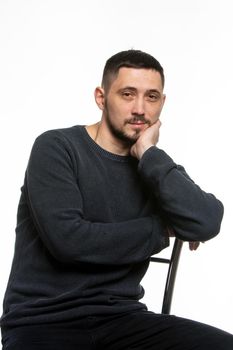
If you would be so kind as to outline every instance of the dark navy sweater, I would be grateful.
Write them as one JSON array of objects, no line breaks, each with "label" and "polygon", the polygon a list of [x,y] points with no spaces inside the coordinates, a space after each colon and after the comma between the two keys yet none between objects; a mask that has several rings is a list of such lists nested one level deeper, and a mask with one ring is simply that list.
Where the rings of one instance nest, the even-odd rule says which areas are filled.
[{"label": "dark navy sweater", "polygon": [[150,257],[168,246],[169,242],[166,231],[167,226],[172,227],[178,238],[189,241],[204,241],[213,237],[219,232],[224,206],[211,194],[205,193],[190,179],[183,167],[179,166],[163,151],[154,146],[147,150],[140,161],[130,156],[121,156],[110,153],[98,146],[89,136],[84,126],[76,126],[71,128],[48,131],[37,138],[33,146],[26,173],[18,210],[15,251],[11,272],[4,300],[4,306],[1,324],[4,328],[20,325],[48,323],[73,320],[90,315],[101,315],[125,312],[146,307],[138,300],[143,297],[144,292],[140,282],[147,270]]}]

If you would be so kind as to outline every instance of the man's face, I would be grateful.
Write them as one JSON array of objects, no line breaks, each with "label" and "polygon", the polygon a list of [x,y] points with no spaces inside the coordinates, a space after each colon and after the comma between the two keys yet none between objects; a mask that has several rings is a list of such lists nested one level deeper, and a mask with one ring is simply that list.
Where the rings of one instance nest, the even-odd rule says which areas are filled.
[{"label": "man's face", "polygon": [[105,94],[104,99],[103,117],[109,130],[113,137],[126,143],[132,144],[136,141],[143,131],[158,120],[164,103],[165,97],[163,90],[161,78],[159,72],[149,69],[140,69],[121,67],[116,78],[112,83],[109,89]]}]

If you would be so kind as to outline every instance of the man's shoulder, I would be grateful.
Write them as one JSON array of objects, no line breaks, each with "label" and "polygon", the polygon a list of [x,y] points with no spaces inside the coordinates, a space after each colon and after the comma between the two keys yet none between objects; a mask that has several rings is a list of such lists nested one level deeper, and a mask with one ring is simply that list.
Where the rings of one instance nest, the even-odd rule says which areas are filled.
[{"label": "man's shoulder", "polygon": [[81,152],[86,149],[85,142],[85,126],[81,125],[72,126],[72,127],[52,129],[43,132],[37,136],[32,147],[32,152],[39,151],[40,154],[43,150],[47,152],[63,152],[64,150],[69,153],[71,152],[74,153]]},{"label": "man's shoulder", "polygon": [[82,139],[84,135],[84,131],[85,127],[84,125],[75,125],[75,126],[63,128],[50,129],[43,132],[36,137],[35,142],[36,143],[52,142],[56,141],[64,143],[72,144],[74,142],[78,142],[78,140]]},{"label": "man's shoulder", "polygon": [[63,128],[50,129],[45,131],[38,135],[37,139],[40,138],[47,138],[52,137],[50,138],[57,137],[61,137],[68,138],[74,136],[78,136],[76,135],[82,134],[82,130],[84,129],[84,125],[76,125],[74,126]]}]

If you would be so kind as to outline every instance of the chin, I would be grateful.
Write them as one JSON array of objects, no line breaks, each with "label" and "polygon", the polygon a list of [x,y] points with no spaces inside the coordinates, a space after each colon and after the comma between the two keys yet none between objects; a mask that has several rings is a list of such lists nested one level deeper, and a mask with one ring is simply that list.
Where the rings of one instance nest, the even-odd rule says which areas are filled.
[{"label": "chin", "polygon": [[133,135],[125,135],[126,139],[128,139],[128,142],[132,145],[136,143],[139,138],[141,134],[142,133],[136,133]]}]

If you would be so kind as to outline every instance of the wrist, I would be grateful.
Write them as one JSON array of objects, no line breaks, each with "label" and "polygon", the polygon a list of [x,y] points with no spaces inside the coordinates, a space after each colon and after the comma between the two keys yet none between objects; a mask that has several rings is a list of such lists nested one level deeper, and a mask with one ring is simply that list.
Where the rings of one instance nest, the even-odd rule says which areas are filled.
[{"label": "wrist", "polygon": [[138,149],[138,159],[141,159],[144,154],[147,150],[153,146],[155,145],[152,144],[148,144],[144,145],[141,145]]}]

